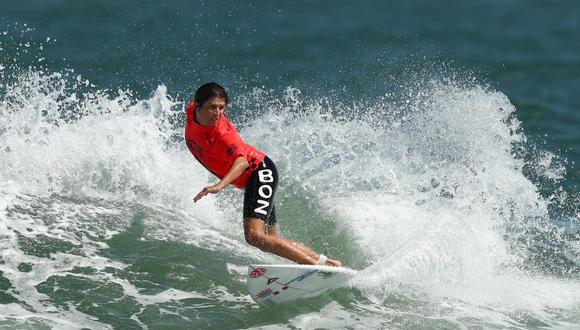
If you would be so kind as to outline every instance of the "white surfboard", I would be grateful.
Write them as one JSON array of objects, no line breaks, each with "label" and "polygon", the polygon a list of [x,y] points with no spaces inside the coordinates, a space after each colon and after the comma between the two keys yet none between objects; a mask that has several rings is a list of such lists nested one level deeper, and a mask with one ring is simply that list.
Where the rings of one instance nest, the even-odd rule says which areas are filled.
[{"label": "white surfboard", "polygon": [[347,268],[316,265],[303,265],[291,264],[289,265],[249,265],[248,270],[247,286],[251,296],[255,302],[262,306],[269,306],[304,298],[313,297],[319,295],[327,290],[346,285],[346,282],[356,275],[356,271]]}]

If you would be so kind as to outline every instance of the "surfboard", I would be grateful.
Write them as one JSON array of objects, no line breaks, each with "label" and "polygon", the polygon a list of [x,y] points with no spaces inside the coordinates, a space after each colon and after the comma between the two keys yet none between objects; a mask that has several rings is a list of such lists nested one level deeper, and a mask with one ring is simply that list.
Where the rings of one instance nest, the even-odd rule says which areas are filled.
[{"label": "surfboard", "polygon": [[291,264],[287,265],[248,265],[247,287],[252,298],[255,302],[262,306],[270,306],[293,301],[295,300],[317,296],[331,289],[346,285],[347,281],[354,277],[357,272],[347,268],[316,265],[304,265]]}]

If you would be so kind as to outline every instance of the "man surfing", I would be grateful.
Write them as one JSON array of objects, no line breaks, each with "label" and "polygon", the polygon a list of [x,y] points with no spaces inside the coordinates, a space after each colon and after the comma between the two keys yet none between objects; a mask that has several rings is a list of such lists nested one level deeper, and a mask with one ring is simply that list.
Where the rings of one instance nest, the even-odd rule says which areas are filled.
[{"label": "man surfing", "polygon": [[208,194],[217,194],[230,184],[240,189],[245,189],[243,212],[243,219],[245,238],[248,243],[266,252],[270,252],[299,264],[316,264],[341,267],[341,262],[316,253],[309,248],[297,242],[279,236],[277,232],[274,199],[278,182],[278,175],[274,162],[261,151],[248,144],[244,143],[236,129],[224,114],[229,99],[225,89],[217,83],[211,82],[198,87],[194,99],[186,108],[187,119],[185,131],[185,139],[188,149],[199,162],[221,180],[216,184],[204,187],[193,199],[195,203]]}]

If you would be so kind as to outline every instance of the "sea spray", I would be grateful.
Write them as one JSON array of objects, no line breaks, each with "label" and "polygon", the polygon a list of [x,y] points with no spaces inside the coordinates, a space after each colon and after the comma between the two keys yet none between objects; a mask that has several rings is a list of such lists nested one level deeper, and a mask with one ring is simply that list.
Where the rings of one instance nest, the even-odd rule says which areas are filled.
[{"label": "sea spray", "polygon": [[[299,185],[316,205],[334,219],[333,227],[349,227],[355,241],[365,252],[367,266],[353,284],[373,301],[386,303],[396,295],[402,294],[412,299],[442,299],[442,305],[435,303],[435,309],[450,319],[459,320],[463,315],[459,310],[470,309],[479,314],[481,305],[501,306],[488,318],[508,325],[512,314],[525,309],[531,316],[549,324],[552,316],[547,311],[560,306],[572,307],[580,302],[572,293],[580,288],[578,283],[563,284],[560,280],[536,277],[537,271],[526,267],[539,251],[532,252],[534,236],[525,240],[530,228],[551,228],[548,210],[553,201],[543,197],[524,170],[528,160],[514,151],[530,146],[516,116],[516,110],[505,95],[488,87],[459,85],[448,81],[432,81],[409,100],[404,108],[388,112],[394,104],[382,104],[375,107],[352,107],[341,116],[336,110],[345,108],[344,103],[337,103],[334,109],[328,99],[306,99],[291,88],[284,97],[273,101],[268,99],[268,93],[253,93],[261,98],[254,102],[268,104],[269,111],[248,125],[245,135],[255,141],[278,162],[289,185]],[[562,171],[549,166],[533,166],[538,176],[552,178]],[[443,307],[455,303],[458,312],[455,316]],[[360,264],[360,260],[349,260],[347,255],[346,264]],[[322,228],[329,233],[337,232],[332,228]]]},{"label": "sea spray", "polygon": [[[417,307],[431,311],[420,317],[439,318],[447,324],[461,324],[509,326],[521,322],[567,325],[566,312],[578,305],[577,295],[575,236],[552,230],[549,206],[557,201],[543,197],[525,169],[539,171],[537,177],[556,178],[562,174],[554,169],[548,152],[538,166],[532,166],[521,151],[530,150],[513,106],[503,94],[489,88],[434,80],[401,103],[384,98],[370,102],[359,100],[350,104],[329,97],[313,98],[291,88],[283,95],[261,90],[238,96],[230,108],[245,140],[264,150],[277,164],[282,175],[278,204],[282,232],[321,251],[326,249],[352,267],[361,269],[361,275],[351,284],[360,295],[344,303],[358,306],[353,310],[333,304],[326,308],[331,315],[359,316],[358,324],[377,325],[376,316],[396,323],[401,314],[412,319]],[[2,226],[4,231],[1,277],[11,285],[8,293],[14,313],[56,322],[50,313],[64,309],[63,300],[76,309],[74,316],[79,324],[92,324],[84,315],[101,314],[105,300],[85,309],[73,285],[106,288],[95,292],[94,300],[106,293],[122,302],[116,305],[126,319],[131,319],[131,308],[175,308],[173,299],[208,299],[214,303],[232,302],[236,309],[248,305],[239,274],[219,269],[220,262],[229,262],[228,269],[237,269],[251,261],[284,262],[247,245],[242,235],[239,191],[229,190],[194,205],[189,198],[206,184],[216,181],[190,157],[181,141],[184,100],[173,100],[162,85],[148,99],[138,100],[128,91],[101,91],[75,75],[42,72],[31,69],[3,86],[7,92],[1,99]],[[160,271],[149,267],[148,256],[160,252],[156,244],[161,244],[172,253],[160,255],[153,264],[185,256]],[[529,262],[549,251],[553,257],[542,262]],[[307,315],[291,321],[296,324],[309,324]],[[553,264],[554,256],[573,263]],[[539,246],[536,237],[553,237]],[[180,301],[177,308],[197,309]],[[160,294],[164,285],[171,287],[169,294]],[[322,318],[319,324],[330,324],[334,321]],[[38,301],[55,301],[46,307]],[[158,271],[167,277],[151,277]],[[202,281],[210,272],[215,278]],[[141,291],[157,293],[152,298]]]},{"label": "sea spray", "polygon": [[93,296],[93,305],[88,311],[81,301],[66,306],[57,302],[79,300],[81,291],[101,287],[104,297],[119,297],[118,310],[130,320],[132,306],[142,301],[144,305],[155,305],[198,296],[194,289],[187,292],[172,289],[153,298],[141,297],[139,284],[110,272],[131,274],[132,270],[122,252],[112,251],[116,237],[132,232],[128,237],[136,241],[183,242],[183,249],[231,250],[245,258],[256,255],[251,248],[227,231],[229,221],[215,206],[213,197],[194,207],[190,198],[209,181],[209,175],[186,152],[181,143],[173,142],[182,130],[174,123],[183,115],[181,106],[169,97],[164,86],[160,86],[149,99],[136,100],[129,91],[120,90],[115,92],[91,88],[84,79],[65,73],[47,73],[32,69],[13,76],[3,86],[6,93],[0,96],[0,204],[2,208],[0,223],[3,233],[0,272],[2,283],[7,283],[3,303],[11,303],[5,323],[16,317],[29,323],[50,324],[61,327],[70,327],[56,315],[64,315],[78,326],[96,327],[90,317],[110,303]]}]

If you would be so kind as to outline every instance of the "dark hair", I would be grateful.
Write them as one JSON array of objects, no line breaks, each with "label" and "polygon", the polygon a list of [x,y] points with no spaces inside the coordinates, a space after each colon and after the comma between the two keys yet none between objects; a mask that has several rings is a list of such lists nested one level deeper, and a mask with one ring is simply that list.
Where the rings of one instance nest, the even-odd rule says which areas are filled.
[{"label": "dark hair", "polygon": [[207,100],[217,97],[224,98],[226,102],[226,106],[229,102],[229,98],[227,93],[224,87],[214,82],[210,82],[205,84],[204,84],[198,88],[195,94],[194,100],[200,108]]}]

